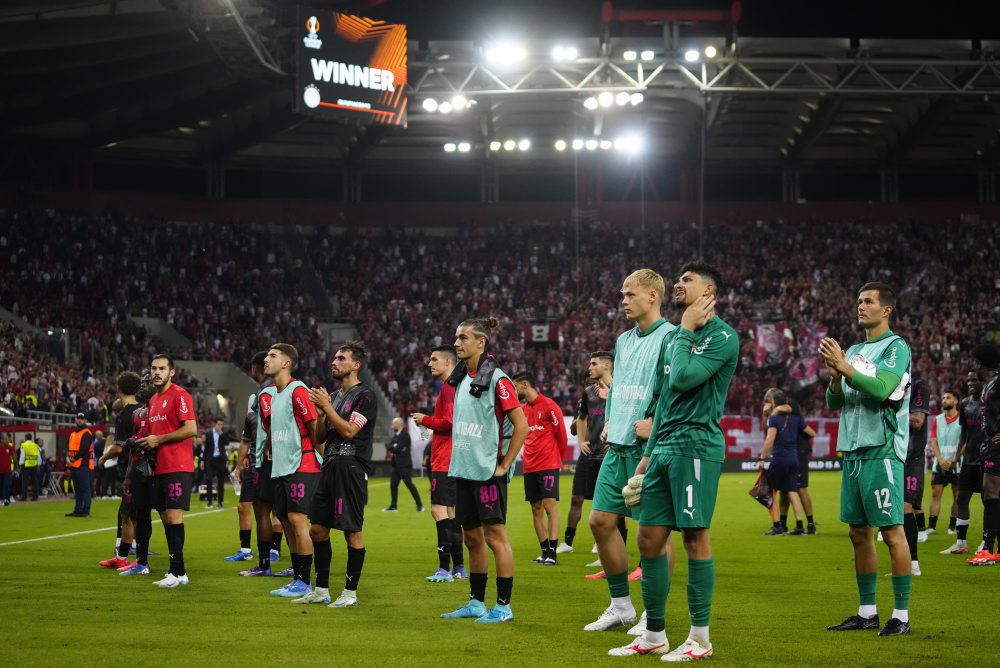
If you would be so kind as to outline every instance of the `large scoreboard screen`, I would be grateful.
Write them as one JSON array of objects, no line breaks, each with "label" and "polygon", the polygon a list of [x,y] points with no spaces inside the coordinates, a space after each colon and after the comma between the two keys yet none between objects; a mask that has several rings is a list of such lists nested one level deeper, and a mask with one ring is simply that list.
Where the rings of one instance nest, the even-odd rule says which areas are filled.
[{"label": "large scoreboard screen", "polygon": [[387,23],[346,14],[298,7],[297,54],[297,111],[305,113],[323,113],[361,120],[366,123],[407,126],[407,99],[405,92],[407,77],[407,34],[405,25]]}]

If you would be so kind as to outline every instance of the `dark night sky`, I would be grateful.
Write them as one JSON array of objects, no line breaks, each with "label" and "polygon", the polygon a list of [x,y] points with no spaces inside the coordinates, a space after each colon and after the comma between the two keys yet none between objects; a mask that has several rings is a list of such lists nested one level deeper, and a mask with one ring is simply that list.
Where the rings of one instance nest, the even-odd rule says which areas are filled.
[{"label": "dark night sky", "polygon": [[[992,1],[946,3],[902,2],[879,0],[835,2],[816,0],[743,0],[743,17],[739,25],[740,35],[782,37],[881,37],[904,38],[1000,38],[1000,22],[994,21],[988,8],[995,5]],[[601,0],[386,0],[371,7],[371,0],[322,1],[318,4],[409,25],[412,39],[473,39],[480,41],[500,31],[526,32],[534,36],[595,36],[599,34]],[[615,7],[649,9],[661,7],[682,8],[727,8],[731,2],[712,0],[689,0],[685,2],[646,0],[620,0]],[[619,35],[624,28],[616,25],[613,29]]]}]

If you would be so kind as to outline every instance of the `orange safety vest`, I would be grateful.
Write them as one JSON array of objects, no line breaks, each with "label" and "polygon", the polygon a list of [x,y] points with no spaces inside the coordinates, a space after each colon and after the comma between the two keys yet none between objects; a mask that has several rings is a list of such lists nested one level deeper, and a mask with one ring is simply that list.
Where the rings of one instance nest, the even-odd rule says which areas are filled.
[{"label": "orange safety vest", "polygon": [[[69,456],[72,468],[80,468],[83,460],[76,460],[77,453],[80,447],[82,437],[86,434],[93,435],[89,428],[83,428],[82,430],[71,432],[69,439]],[[93,471],[93,452],[86,459],[89,469]]]}]

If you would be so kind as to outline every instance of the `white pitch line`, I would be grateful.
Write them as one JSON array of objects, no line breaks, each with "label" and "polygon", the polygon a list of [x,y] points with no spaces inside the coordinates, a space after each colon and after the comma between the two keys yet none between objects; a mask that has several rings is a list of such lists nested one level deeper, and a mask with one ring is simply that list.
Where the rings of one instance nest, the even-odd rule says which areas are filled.
[{"label": "white pitch line", "polygon": [[[95,529],[42,537],[10,542],[0,543],[0,547],[10,546],[77,536],[109,531],[117,531],[117,525],[113,526]],[[217,509],[185,514],[184,519],[211,514],[216,514],[232,508],[223,508]],[[390,484],[386,482],[368,486],[370,487],[381,487]],[[163,523],[158,519],[152,521],[152,524]]]},{"label": "white pitch line", "polygon": [[[0,543],[0,547],[30,543],[83,535],[108,531],[117,531],[117,525],[114,526],[82,531],[50,536]],[[229,509],[224,508],[222,509],[185,514],[185,519],[198,516],[223,512]],[[151,521],[153,524],[162,523],[161,519]]]}]

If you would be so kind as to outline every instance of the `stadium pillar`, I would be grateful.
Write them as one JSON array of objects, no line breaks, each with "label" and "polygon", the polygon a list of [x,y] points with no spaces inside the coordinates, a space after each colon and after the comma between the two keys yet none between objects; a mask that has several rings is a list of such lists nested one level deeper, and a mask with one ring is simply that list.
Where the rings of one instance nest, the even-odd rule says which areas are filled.
[{"label": "stadium pillar", "polygon": [[978,173],[978,200],[981,202],[996,202],[996,176],[995,172],[988,168],[981,168]]},{"label": "stadium pillar", "polygon": [[206,172],[206,192],[208,197],[212,199],[223,199],[225,195],[225,173],[224,162],[221,160],[213,160],[208,164]]},{"label": "stadium pillar", "polygon": [[886,166],[881,171],[881,198],[883,202],[899,202],[899,174],[897,168]]},{"label": "stadium pillar", "polygon": [[784,202],[797,203],[801,198],[800,177],[800,173],[796,166],[785,166],[782,171],[782,198]]},{"label": "stadium pillar", "polygon": [[360,169],[354,166],[349,165],[344,172],[343,181],[343,201],[353,203],[360,203],[362,195],[362,177]]}]

